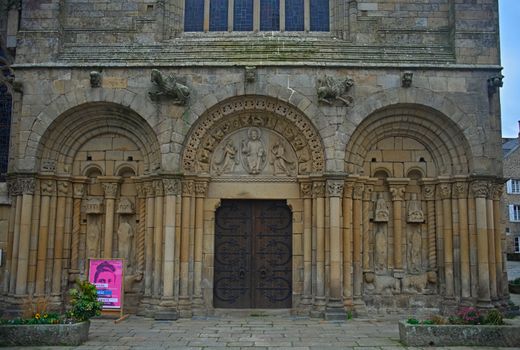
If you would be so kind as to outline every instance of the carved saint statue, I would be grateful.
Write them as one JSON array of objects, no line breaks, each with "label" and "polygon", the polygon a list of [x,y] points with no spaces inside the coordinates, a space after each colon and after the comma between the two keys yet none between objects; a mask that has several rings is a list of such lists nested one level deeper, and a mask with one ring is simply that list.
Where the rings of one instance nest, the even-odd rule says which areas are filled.
[{"label": "carved saint statue", "polygon": [[235,167],[239,162],[237,155],[237,149],[234,145],[232,140],[228,140],[225,146],[221,152],[219,159],[215,161],[215,170],[219,176],[224,173],[231,173],[234,171]]},{"label": "carved saint statue", "polygon": [[408,248],[409,270],[413,273],[419,273],[421,270],[421,248],[422,238],[420,232],[419,225],[414,225],[410,238]]},{"label": "carved saint statue", "polygon": [[99,242],[100,233],[99,216],[89,215],[87,226],[86,238],[87,242],[87,258],[94,258],[98,256]]},{"label": "carved saint statue", "polygon": [[125,259],[127,267],[130,265],[131,251],[133,235],[133,230],[130,224],[126,221],[122,221],[119,227],[117,232],[118,238],[118,247],[119,257]]},{"label": "carved saint statue", "polygon": [[376,202],[375,211],[374,222],[388,222],[389,220],[389,209],[388,205],[383,197],[382,193],[378,193]]},{"label": "carved saint statue", "polygon": [[265,165],[266,152],[263,144],[261,138],[260,130],[255,127],[248,129],[248,138],[242,141],[241,150],[243,156],[244,166],[249,174],[259,174],[262,170]]},{"label": "carved saint statue", "polygon": [[282,145],[280,141],[276,141],[276,143],[272,146],[271,150],[272,158],[270,163],[273,167],[273,174],[275,175],[281,173],[287,175],[291,175],[295,167],[294,162],[289,160],[286,155],[284,146]]},{"label": "carved saint statue", "polygon": [[386,267],[387,261],[387,242],[386,233],[384,227],[385,226],[381,224],[377,224],[377,230],[375,236],[375,267],[377,272],[384,272]]},{"label": "carved saint statue", "polygon": [[424,214],[422,210],[420,201],[417,200],[417,195],[416,193],[412,193],[412,197],[408,203],[408,209],[407,222],[412,223],[420,223],[424,222]]}]

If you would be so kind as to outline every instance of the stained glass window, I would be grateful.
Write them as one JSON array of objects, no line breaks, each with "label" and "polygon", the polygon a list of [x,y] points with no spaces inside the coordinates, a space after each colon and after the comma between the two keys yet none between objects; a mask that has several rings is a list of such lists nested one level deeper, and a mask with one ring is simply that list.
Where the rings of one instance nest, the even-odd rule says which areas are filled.
[{"label": "stained glass window", "polygon": [[234,0],[234,6],[233,29],[235,31],[253,31],[253,0]]},{"label": "stained glass window", "polygon": [[227,31],[228,27],[228,0],[211,0],[210,5],[210,14],[209,31]]},{"label": "stained glass window", "polygon": [[6,179],[7,170],[9,153],[9,142],[10,136],[11,118],[12,98],[6,86],[3,83],[0,87],[0,181],[5,181]]},{"label": "stained glass window", "polygon": [[185,32],[190,32],[203,31],[204,15],[204,0],[190,0],[185,2],[185,9],[184,28]]},{"label": "stained glass window", "polygon": [[310,31],[329,31],[329,0],[310,0]]},{"label": "stained glass window", "polygon": [[285,0],[285,31],[304,31],[304,0]]},{"label": "stained glass window", "polygon": [[260,31],[278,31],[280,22],[280,9],[279,0],[260,0]]}]

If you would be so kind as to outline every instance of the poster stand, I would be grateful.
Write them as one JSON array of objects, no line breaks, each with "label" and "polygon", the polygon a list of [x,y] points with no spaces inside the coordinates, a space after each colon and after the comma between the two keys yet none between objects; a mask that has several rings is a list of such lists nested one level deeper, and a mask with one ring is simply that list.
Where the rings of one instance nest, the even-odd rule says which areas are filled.
[{"label": "poster stand", "polygon": [[130,314],[124,315],[124,259],[120,258],[103,259],[101,258],[89,258],[88,269],[87,273],[89,282],[95,285],[98,292],[98,300],[102,301],[104,305],[102,306],[101,316],[108,318],[116,318],[114,323],[118,323],[128,318]]}]

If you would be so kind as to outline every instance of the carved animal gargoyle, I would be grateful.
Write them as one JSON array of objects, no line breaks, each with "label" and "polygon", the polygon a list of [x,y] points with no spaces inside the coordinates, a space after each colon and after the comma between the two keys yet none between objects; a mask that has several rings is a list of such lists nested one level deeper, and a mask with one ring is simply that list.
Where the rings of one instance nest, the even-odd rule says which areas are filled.
[{"label": "carved animal gargoyle", "polygon": [[335,100],[338,100],[342,102],[347,106],[351,105],[353,101],[353,96],[344,96],[350,89],[353,86],[354,82],[350,77],[344,79],[340,79],[330,76],[325,76],[318,79],[317,90],[318,100],[327,104],[332,105]]},{"label": "carved animal gargoyle", "polygon": [[503,75],[499,73],[500,74],[491,77],[487,79],[488,89],[488,93],[491,95],[497,92],[499,87],[500,89],[503,85],[503,81],[504,77]]},{"label": "carved animal gargoyle", "polygon": [[153,90],[149,92],[149,95],[152,100],[157,101],[162,97],[166,97],[171,98],[174,104],[184,105],[186,104],[190,94],[189,88],[172,75],[164,76],[158,69],[153,69],[151,73],[151,81],[154,85]]}]

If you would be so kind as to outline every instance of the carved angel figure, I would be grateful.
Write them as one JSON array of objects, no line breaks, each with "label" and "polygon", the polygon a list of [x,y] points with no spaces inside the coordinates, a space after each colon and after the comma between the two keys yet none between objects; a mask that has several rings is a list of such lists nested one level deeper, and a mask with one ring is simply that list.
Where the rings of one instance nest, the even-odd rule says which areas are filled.
[{"label": "carved angel figure", "polygon": [[318,85],[317,89],[318,101],[324,102],[328,104],[332,104],[335,99],[342,101],[347,107],[353,102],[353,98],[351,96],[343,97],[342,95],[345,93],[353,86],[354,82],[351,78],[348,77],[343,80],[338,79],[331,76],[325,76],[325,77],[318,79]]},{"label": "carved angel figure", "polygon": [[273,167],[273,171],[275,175],[281,173],[287,175],[291,175],[295,167],[293,162],[288,159],[285,153],[285,149],[282,144],[278,141],[272,146],[271,150],[272,158],[270,163]]},{"label": "carved angel figure", "polygon": [[189,88],[179,82],[173,75],[165,76],[157,69],[152,69],[151,76],[151,81],[154,85],[154,90],[149,92],[149,95],[152,100],[158,100],[161,96],[165,96],[173,98],[173,103],[183,105],[185,105],[187,101],[190,94]]},{"label": "carved angel figure", "polygon": [[228,140],[225,146],[221,151],[219,159],[215,161],[215,170],[219,176],[223,173],[232,173],[235,167],[239,162],[237,155],[237,149],[234,145],[232,140]]}]

